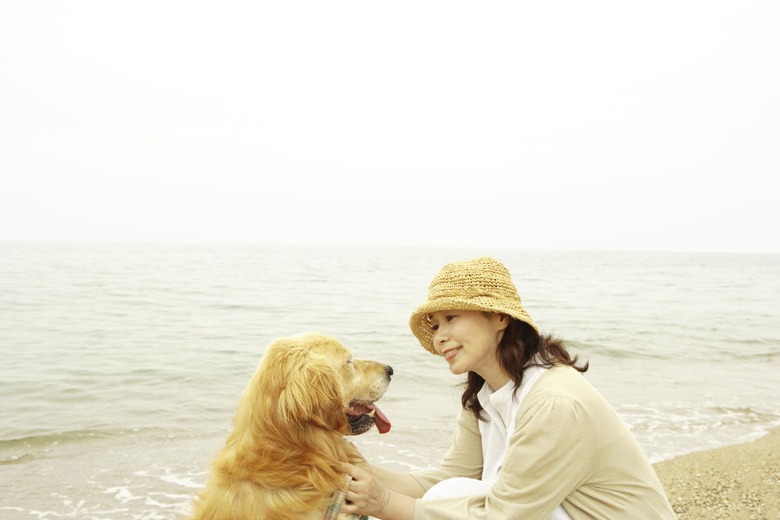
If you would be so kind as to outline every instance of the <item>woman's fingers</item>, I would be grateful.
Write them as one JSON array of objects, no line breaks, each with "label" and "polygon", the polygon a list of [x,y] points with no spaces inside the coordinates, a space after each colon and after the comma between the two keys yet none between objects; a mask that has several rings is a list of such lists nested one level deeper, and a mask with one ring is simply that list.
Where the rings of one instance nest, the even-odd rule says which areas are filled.
[{"label": "woman's fingers", "polygon": [[346,495],[347,504],[342,509],[346,513],[375,514],[381,511],[385,496],[388,492],[374,478],[370,473],[358,467],[351,464],[344,464],[345,471],[352,477]]}]

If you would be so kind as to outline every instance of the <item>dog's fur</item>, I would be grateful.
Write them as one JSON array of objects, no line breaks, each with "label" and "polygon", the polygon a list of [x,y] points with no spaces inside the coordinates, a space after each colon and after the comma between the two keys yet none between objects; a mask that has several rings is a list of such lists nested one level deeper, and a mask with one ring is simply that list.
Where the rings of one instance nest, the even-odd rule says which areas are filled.
[{"label": "dog's fur", "polygon": [[[335,339],[317,334],[281,339],[270,345],[240,400],[233,424],[233,430],[221,452],[213,463],[210,479],[194,504],[192,520],[259,520],[322,520],[334,494],[345,483],[344,462],[360,463],[365,461],[355,447],[344,439],[345,435],[362,433],[374,425],[373,417],[355,411],[354,404],[370,405],[383,395],[388,386],[392,368],[373,361],[353,360],[350,352]],[[366,411],[366,407],[357,405],[358,409]]]}]

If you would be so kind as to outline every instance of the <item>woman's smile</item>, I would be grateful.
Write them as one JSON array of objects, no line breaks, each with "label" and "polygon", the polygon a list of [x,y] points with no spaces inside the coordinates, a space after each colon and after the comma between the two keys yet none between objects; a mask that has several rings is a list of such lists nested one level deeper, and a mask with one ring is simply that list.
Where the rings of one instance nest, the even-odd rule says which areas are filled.
[{"label": "woman's smile", "polygon": [[442,353],[442,354],[446,361],[451,364],[453,360],[462,349],[462,347],[458,347],[446,350]]}]

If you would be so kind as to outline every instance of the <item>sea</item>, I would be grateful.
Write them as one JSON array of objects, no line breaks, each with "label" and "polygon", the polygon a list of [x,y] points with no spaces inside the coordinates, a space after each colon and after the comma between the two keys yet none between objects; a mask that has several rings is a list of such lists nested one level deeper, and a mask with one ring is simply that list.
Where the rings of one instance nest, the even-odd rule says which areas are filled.
[{"label": "sea", "polygon": [[393,423],[389,434],[372,431],[353,440],[369,461],[398,471],[436,466],[449,445],[463,380],[450,373],[444,360],[421,349],[406,324],[411,311],[426,299],[428,284],[444,263],[488,255],[498,258],[509,268],[527,309],[542,330],[562,338],[572,351],[591,363],[586,376],[621,415],[652,463],[692,452],[754,440],[780,424],[780,255],[702,253],[374,247],[0,242],[0,519],[178,519],[189,513],[192,499],[208,478],[210,463],[228,437],[236,404],[268,345],[278,338],[314,331],[334,336],[352,350],[355,357],[378,360],[394,367],[393,382],[379,405]]}]

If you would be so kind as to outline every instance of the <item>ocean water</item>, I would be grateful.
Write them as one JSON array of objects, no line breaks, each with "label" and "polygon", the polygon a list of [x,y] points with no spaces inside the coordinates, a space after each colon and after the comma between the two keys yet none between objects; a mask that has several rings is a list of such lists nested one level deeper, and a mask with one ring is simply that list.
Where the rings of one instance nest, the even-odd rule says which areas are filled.
[{"label": "ocean water", "polygon": [[561,337],[592,366],[586,375],[623,417],[652,461],[757,438],[780,421],[780,255],[755,255],[387,248],[17,243],[0,244],[0,519],[172,519],[187,515],[192,497],[207,479],[209,464],[229,433],[235,405],[268,344],[276,338],[314,330],[335,336],[358,356],[392,364],[396,375],[380,405],[394,426],[386,436],[373,431],[353,440],[369,460],[397,470],[434,466],[446,450],[459,404],[459,378],[451,374],[442,360],[421,349],[406,325],[410,311],[426,297],[428,283],[443,263],[489,254],[508,265],[527,308],[541,328]]}]

